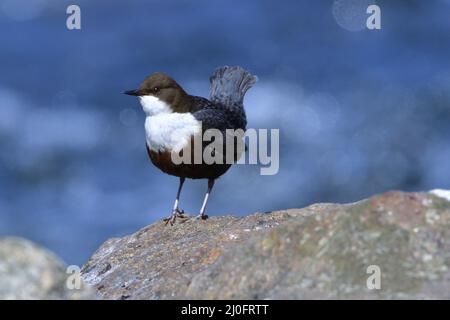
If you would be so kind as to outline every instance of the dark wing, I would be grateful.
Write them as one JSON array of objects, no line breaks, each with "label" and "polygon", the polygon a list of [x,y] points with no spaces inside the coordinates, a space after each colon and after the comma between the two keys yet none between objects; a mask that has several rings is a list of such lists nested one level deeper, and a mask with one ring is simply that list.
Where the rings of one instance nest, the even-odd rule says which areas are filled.
[{"label": "dark wing", "polygon": [[207,99],[202,97],[193,96],[193,106],[191,112],[197,120],[202,121],[206,129],[213,128],[222,130],[229,129],[236,129],[240,128],[245,130],[246,124],[246,116],[243,108],[239,109],[231,109],[226,107],[219,103],[214,103]]},{"label": "dark wing", "polygon": [[202,126],[203,130],[212,129],[217,129],[223,131],[227,129],[236,129],[240,127],[238,122],[236,118],[231,115],[226,109],[210,108],[207,109],[203,109],[193,113],[193,115],[197,120],[202,122]]},{"label": "dark wing", "polygon": [[213,108],[214,106],[214,104],[212,102],[205,98],[197,96],[190,96],[192,102],[191,106],[192,105],[190,112],[192,113],[205,109]]}]

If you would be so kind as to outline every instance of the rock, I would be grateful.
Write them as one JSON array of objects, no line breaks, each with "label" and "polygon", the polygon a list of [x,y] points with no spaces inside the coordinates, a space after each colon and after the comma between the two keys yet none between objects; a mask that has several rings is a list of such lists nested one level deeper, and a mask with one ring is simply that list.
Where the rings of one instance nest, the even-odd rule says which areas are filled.
[{"label": "rock", "polygon": [[450,201],[450,190],[434,189],[429,192],[437,196],[445,199],[449,201]]},{"label": "rock", "polygon": [[306,208],[255,214],[241,218],[231,216],[213,217],[206,221],[187,220],[172,227],[157,222],[129,236],[107,240],[83,267],[82,274],[86,282],[95,286],[100,296],[107,299],[395,299],[450,298],[450,201],[430,193],[414,193],[390,192],[351,204],[316,204]]},{"label": "rock", "polygon": [[38,246],[27,240],[20,238],[9,237],[5,238],[0,238],[0,300],[9,299],[92,299],[96,297],[94,290],[81,282],[81,289],[67,289],[66,281],[70,275],[66,273],[66,267],[54,254]]}]

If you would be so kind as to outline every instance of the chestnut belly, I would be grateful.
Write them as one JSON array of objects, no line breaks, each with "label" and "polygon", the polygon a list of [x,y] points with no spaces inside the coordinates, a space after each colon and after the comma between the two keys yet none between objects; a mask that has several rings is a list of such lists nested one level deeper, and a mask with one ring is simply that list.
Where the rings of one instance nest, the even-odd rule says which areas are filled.
[{"label": "chestnut belly", "polygon": [[230,168],[231,164],[204,164],[206,163],[198,164],[174,164],[171,158],[171,153],[167,151],[161,151],[159,152],[152,150],[147,146],[148,155],[152,163],[162,171],[166,173],[174,176],[195,179],[215,179],[222,175]]}]

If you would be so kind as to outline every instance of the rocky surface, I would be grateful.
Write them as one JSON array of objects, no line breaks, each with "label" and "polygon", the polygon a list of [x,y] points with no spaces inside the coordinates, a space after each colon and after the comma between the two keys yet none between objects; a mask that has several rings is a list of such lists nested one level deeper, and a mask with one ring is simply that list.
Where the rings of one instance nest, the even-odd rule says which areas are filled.
[{"label": "rocky surface", "polygon": [[[71,282],[74,285],[72,291],[67,285],[68,276],[73,275],[66,273],[66,267],[63,262],[52,253],[42,248],[27,240],[19,238],[8,237],[6,238],[0,238],[0,300],[9,299],[92,299],[96,297],[95,291],[78,280]],[[81,285],[78,290],[76,286],[79,282]]]},{"label": "rocky surface", "polygon": [[[231,216],[213,217],[206,221],[187,219],[170,227],[159,221],[131,235],[121,238],[110,239],[102,245],[83,268],[83,276],[86,282],[95,286],[100,296],[106,299],[176,299],[184,298],[205,299],[337,299],[450,298],[450,203],[444,192],[414,193],[391,192],[352,204],[316,204],[303,209],[295,209],[266,213],[258,213],[241,218]],[[369,289],[366,283],[373,284],[380,271],[380,289]]]}]

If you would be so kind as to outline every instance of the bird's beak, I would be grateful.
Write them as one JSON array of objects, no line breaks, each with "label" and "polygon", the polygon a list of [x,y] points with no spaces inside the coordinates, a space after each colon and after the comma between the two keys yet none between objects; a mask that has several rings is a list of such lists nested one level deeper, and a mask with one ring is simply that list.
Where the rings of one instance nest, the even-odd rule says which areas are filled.
[{"label": "bird's beak", "polygon": [[139,90],[127,90],[129,91],[124,91],[123,94],[134,96],[139,96]]}]

